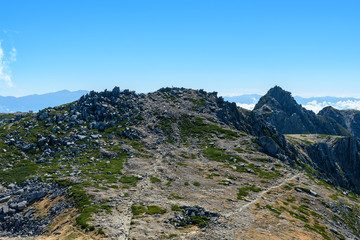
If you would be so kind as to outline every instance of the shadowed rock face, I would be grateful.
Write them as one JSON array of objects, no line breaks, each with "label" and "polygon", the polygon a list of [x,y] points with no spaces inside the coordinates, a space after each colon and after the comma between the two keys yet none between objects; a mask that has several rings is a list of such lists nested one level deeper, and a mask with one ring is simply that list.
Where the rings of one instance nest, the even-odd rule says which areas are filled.
[{"label": "shadowed rock face", "polygon": [[335,122],[343,127],[349,131],[351,135],[358,137],[360,137],[360,111],[356,110],[339,110],[332,107],[325,107],[325,108],[321,110],[318,114],[318,116],[321,116],[331,120],[331,121]]},{"label": "shadowed rock face", "polygon": [[306,151],[308,155],[320,170],[321,169],[326,176],[326,177],[332,180],[334,184],[354,191],[358,193],[360,192],[360,156],[359,152],[360,146],[360,142],[357,138],[353,137],[346,137],[339,139],[333,143],[317,143],[306,147]]},{"label": "shadowed rock face", "polygon": [[317,116],[314,112],[307,110],[297,103],[290,93],[277,86],[269,90],[267,94],[262,97],[254,109],[255,114],[262,117],[269,123],[276,127],[279,132],[285,134],[320,134],[343,135],[349,135],[349,133],[343,126],[332,119],[330,119],[325,116]]}]

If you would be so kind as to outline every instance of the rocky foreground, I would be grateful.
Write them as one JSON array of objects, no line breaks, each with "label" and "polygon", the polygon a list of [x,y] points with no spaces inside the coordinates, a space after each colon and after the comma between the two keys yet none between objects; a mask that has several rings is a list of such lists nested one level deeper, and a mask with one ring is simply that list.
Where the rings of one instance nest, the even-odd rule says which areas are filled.
[{"label": "rocky foreground", "polygon": [[[2,186],[0,197],[0,236],[4,238],[59,239],[359,239],[360,212],[359,203],[358,142],[354,125],[342,125],[339,119],[326,119],[307,112],[296,104],[288,93],[278,88],[270,90],[253,112],[236,107],[235,103],[226,102],[215,93],[181,88],[164,88],[150,94],[138,94],[127,90],[121,91],[116,87],[111,91],[91,92],[72,103],[42,110],[36,114],[0,115],[0,179]],[[296,132],[287,132],[292,125]]]}]

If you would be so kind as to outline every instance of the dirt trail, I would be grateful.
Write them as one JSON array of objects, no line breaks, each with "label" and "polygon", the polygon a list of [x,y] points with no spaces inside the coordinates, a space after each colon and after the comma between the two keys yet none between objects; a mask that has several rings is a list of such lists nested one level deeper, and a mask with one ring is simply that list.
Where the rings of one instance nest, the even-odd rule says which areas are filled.
[{"label": "dirt trail", "polygon": [[257,201],[265,194],[269,191],[273,189],[278,188],[290,181],[296,178],[301,176],[303,174],[299,173],[297,174],[292,176],[288,178],[286,178],[282,181],[276,185],[275,185],[264,190],[259,193],[256,197],[256,198],[247,203],[242,206],[237,210],[232,213],[231,215],[233,215],[243,211],[245,209]]},{"label": "dirt trail", "polygon": [[155,173],[155,167],[161,163],[161,159],[159,155],[158,154],[155,158],[157,164],[154,164],[147,169],[147,173],[142,180],[137,183],[136,189],[133,193],[130,200],[125,203],[122,204],[121,212],[117,211],[118,215],[112,214],[113,215],[112,219],[116,222],[115,226],[119,226],[121,227],[115,230],[121,233],[116,238],[119,240],[125,240],[129,239],[131,224],[132,216],[133,218],[132,213],[131,206],[137,203],[136,201],[141,201],[143,197],[143,194],[145,190],[150,188],[150,180],[149,176],[153,173]]}]

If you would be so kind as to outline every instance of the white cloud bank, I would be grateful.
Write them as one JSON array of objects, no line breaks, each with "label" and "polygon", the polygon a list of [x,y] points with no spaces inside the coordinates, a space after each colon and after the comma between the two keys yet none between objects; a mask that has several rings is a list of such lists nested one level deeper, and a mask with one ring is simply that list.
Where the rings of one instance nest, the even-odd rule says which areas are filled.
[{"label": "white cloud bank", "polygon": [[[325,107],[330,106],[340,110],[349,109],[351,109],[360,110],[360,100],[350,100],[334,102],[325,102],[327,101],[319,102],[315,100],[302,105],[302,106],[308,110],[311,110],[317,113]],[[237,106],[250,110],[254,110],[255,104],[249,104],[237,103],[236,102]]]},{"label": "white cloud bank", "polygon": [[308,102],[308,103],[303,105],[303,107],[309,110],[311,110],[317,113],[322,109],[325,107],[330,106],[340,110],[347,109],[351,109],[360,110],[360,100],[352,100],[333,102],[317,102],[315,99],[314,101]]},{"label": "white cloud bank", "polygon": [[236,103],[236,105],[242,108],[250,110],[253,110],[256,104],[248,104]]},{"label": "white cloud bank", "polygon": [[15,48],[13,47],[11,51],[9,53],[9,58],[6,57],[3,49],[1,45],[1,40],[0,42],[0,82],[6,83],[5,84],[5,86],[8,87],[13,87],[13,82],[12,82],[10,65],[12,61],[13,62],[16,61],[16,55],[17,53]]}]

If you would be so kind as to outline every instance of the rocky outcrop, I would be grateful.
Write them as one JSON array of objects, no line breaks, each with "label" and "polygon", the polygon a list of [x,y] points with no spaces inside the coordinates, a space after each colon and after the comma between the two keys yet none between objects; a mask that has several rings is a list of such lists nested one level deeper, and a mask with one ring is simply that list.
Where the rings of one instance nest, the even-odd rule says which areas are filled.
[{"label": "rocky outcrop", "polygon": [[219,223],[216,221],[218,220],[220,216],[218,213],[205,210],[205,209],[199,206],[193,206],[195,207],[188,206],[184,206],[180,207],[181,211],[181,214],[176,214],[173,218],[169,219],[170,223],[171,223],[176,227],[184,227],[190,225],[196,225],[200,227],[205,227],[209,225],[210,223],[215,224]]},{"label": "rocky outcrop", "polygon": [[49,197],[49,201],[53,201],[58,198],[66,195],[67,187],[61,187],[54,183],[44,183],[35,179],[33,180],[29,180],[25,182],[20,186],[13,184],[8,185],[7,190],[0,193],[0,237],[24,237],[35,236],[43,234],[48,226],[55,217],[59,215],[67,209],[73,206],[73,203],[62,200],[54,202],[48,212],[39,214],[37,209],[32,206],[33,203],[40,201],[45,197]]},{"label": "rocky outcrop", "polygon": [[220,120],[228,125],[232,125],[237,129],[251,135],[258,137],[257,142],[260,146],[260,150],[274,157],[278,158],[287,163],[292,165],[295,161],[288,161],[291,160],[295,160],[303,157],[298,154],[296,150],[292,144],[286,141],[285,137],[272,125],[267,122],[261,117],[258,116],[257,113],[248,111],[244,109],[237,107],[235,103],[231,103],[224,101],[221,97],[217,99],[218,109],[217,116]]},{"label": "rocky outcrop", "polygon": [[330,120],[329,121],[335,122],[343,128],[347,130],[352,136],[360,137],[360,111],[356,110],[338,110],[332,107],[325,107],[325,108],[321,110],[317,115],[325,118]]},{"label": "rocky outcrop", "polygon": [[304,148],[306,152],[316,166],[316,168],[321,170],[321,177],[330,180],[335,185],[343,187],[358,193],[360,193],[360,140],[354,137],[345,137],[337,140],[333,143],[329,142],[316,143]]},{"label": "rocky outcrop", "polygon": [[138,105],[138,102],[139,95],[132,91],[126,90],[120,91],[119,87],[115,87],[112,91],[95,92],[93,91],[83,96],[77,101],[69,105],[64,114],[53,114],[51,113],[58,109],[62,109],[66,108],[63,106],[45,109],[38,112],[37,119],[46,123],[56,123],[60,125],[66,122],[69,128],[78,125],[82,125],[90,123],[88,126],[89,129],[97,129],[101,131],[114,126],[121,121],[127,121],[131,119],[138,119],[140,112]]},{"label": "rocky outcrop", "polygon": [[263,117],[267,122],[276,127],[279,132],[283,134],[319,134],[342,135],[350,135],[346,129],[335,121],[323,116],[317,116],[314,112],[307,110],[297,103],[290,93],[277,86],[269,90],[266,95],[263,96],[255,107],[253,112],[258,116]]}]

